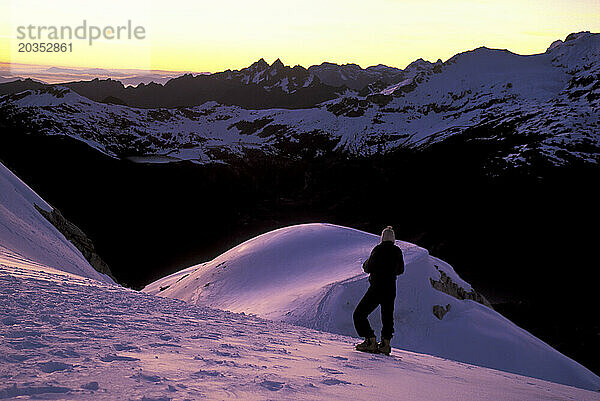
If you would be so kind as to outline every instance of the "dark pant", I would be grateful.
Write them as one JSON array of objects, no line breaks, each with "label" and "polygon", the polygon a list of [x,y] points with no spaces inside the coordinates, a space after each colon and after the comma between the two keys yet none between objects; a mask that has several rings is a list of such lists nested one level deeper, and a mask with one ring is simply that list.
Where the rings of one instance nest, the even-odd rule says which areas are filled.
[{"label": "dark pant", "polygon": [[394,302],[396,294],[396,289],[395,285],[377,286],[371,285],[357,306],[353,314],[354,324],[357,332],[360,337],[375,337],[374,332],[369,323],[368,316],[381,304],[381,310],[382,328],[381,337],[385,339],[391,339],[394,331],[393,323]]}]

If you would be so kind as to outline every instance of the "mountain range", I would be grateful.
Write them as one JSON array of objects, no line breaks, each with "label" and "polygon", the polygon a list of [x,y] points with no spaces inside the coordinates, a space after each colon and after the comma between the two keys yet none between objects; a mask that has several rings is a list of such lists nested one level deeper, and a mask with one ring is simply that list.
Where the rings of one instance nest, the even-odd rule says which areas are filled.
[{"label": "mountain range", "polygon": [[171,80],[164,85],[152,84],[126,88],[119,82],[110,80],[75,82],[52,86],[29,81],[18,81],[0,85],[0,109],[4,120],[13,125],[27,120],[28,129],[46,135],[69,135],[113,157],[132,157],[140,161],[167,161],[188,160],[198,163],[227,163],[233,158],[245,159],[257,152],[268,156],[283,157],[336,152],[354,156],[380,154],[401,148],[420,149],[462,134],[471,141],[494,142],[498,150],[487,166],[491,171],[527,167],[541,163],[550,165],[597,164],[600,160],[599,116],[600,92],[600,34],[578,33],[552,44],[544,54],[522,56],[503,50],[480,48],[459,54],[442,63],[418,60],[402,70],[379,66],[362,69],[355,65],[324,64],[307,68],[284,66],[278,59],[270,66],[262,59],[245,69],[198,76],[186,75]]}]

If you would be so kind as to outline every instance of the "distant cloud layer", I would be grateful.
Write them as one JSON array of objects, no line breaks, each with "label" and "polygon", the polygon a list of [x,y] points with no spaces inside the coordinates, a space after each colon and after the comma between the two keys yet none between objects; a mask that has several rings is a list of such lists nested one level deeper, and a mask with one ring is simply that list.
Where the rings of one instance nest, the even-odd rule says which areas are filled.
[{"label": "distant cloud layer", "polygon": [[91,80],[95,78],[102,79],[110,78],[121,82],[126,86],[136,86],[141,83],[147,84],[151,82],[162,84],[166,83],[169,79],[180,76],[186,73],[199,74],[203,74],[200,72],[155,70],[125,69],[76,68],[68,68],[43,65],[4,63],[0,62],[0,83],[12,81],[16,79],[29,78],[47,83],[56,83]]}]

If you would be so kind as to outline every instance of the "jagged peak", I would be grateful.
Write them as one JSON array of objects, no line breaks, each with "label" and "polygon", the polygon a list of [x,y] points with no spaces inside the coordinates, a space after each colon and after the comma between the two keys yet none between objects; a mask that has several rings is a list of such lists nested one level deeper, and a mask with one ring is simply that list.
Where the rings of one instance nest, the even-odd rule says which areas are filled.
[{"label": "jagged peak", "polygon": [[322,69],[324,68],[330,70],[350,69],[355,70],[364,70],[358,64],[354,63],[339,64],[330,62],[323,62],[320,64],[311,66],[307,69],[311,70],[312,69]]},{"label": "jagged peak", "polygon": [[270,67],[272,68],[275,67],[284,67],[284,65],[280,59],[281,58],[277,58],[271,65]]},{"label": "jagged peak", "polygon": [[430,62],[422,58],[418,58],[418,59],[410,63],[405,69],[405,70],[420,69],[429,68],[433,66],[433,63]]},{"label": "jagged peak", "polygon": [[571,33],[565,38],[564,42],[567,42],[578,39],[581,37],[591,35],[591,32],[589,31],[582,31],[578,32]]},{"label": "jagged peak", "polygon": [[330,62],[325,61],[318,65],[313,65],[312,67],[324,66],[325,67],[330,67],[334,66],[335,67],[339,66],[338,64]]},{"label": "jagged peak", "polygon": [[366,70],[373,71],[378,71],[395,70],[399,70],[399,69],[395,67],[391,67],[381,63],[379,64],[367,67]]},{"label": "jagged peak", "polygon": [[265,58],[260,58],[259,60],[250,65],[251,66],[247,68],[249,68],[252,70],[259,70],[257,71],[263,70],[269,67],[269,64],[263,59]]},{"label": "jagged peak", "polygon": [[580,32],[576,32],[568,34],[564,40],[557,40],[551,43],[549,47],[547,48],[546,52],[549,52],[561,47],[564,45],[570,46],[574,45],[578,43],[580,39],[591,37],[593,36],[597,37],[600,35],[597,33],[592,33],[589,31],[582,31]]},{"label": "jagged peak", "polygon": [[556,48],[564,43],[562,40],[559,39],[551,43],[549,47],[547,48],[546,52],[548,52],[555,48]]},{"label": "jagged peak", "polygon": [[388,66],[380,63],[379,64],[367,67],[367,69],[371,68],[373,69],[388,68],[392,68]]}]

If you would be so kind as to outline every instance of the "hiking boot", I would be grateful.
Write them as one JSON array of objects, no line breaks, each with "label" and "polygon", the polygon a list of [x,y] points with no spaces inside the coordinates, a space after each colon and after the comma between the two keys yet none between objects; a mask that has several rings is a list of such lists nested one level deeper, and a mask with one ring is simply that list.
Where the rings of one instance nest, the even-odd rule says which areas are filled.
[{"label": "hiking boot", "polygon": [[391,349],[390,340],[388,339],[382,339],[382,341],[378,344],[377,348],[377,352],[387,355],[388,355],[391,353]]},{"label": "hiking boot", "polygon": [[373,353],[377,352],[377,345],[376,338],[374,337],[367,337],[369,338],[365,338],[365,341],[361,343],[356,345],[356,350],[364,352],[369,352]]}]

